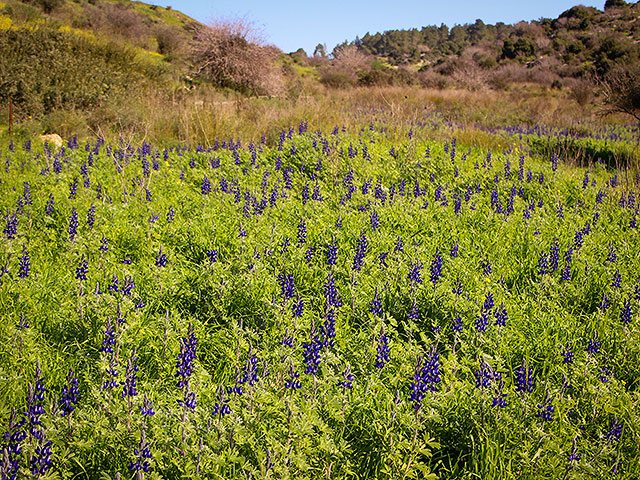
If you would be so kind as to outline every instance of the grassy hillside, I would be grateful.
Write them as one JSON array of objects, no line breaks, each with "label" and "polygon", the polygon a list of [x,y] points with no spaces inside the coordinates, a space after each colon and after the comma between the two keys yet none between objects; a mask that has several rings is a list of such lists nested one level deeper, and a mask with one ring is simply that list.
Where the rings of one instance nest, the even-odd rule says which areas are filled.
[{"label": "grassy hillside", "polygon": [[184,46],[191,37],[195,21],[178,12],[138,2],[56,2],[52,5],[36,2],[32,5],[14,0],[5,0],[0,6],[0,103],[5,108],[10,98],[14,105],[15,116],[18,121],[33,118],[43,119],[51,123],[63,112],[91,112],[85,123],[90,127],[96,127],[103,123],[108,123],[119,106],[150,90],[169,91],[183,85],[187,68]]},{"label": "grassy hillside", "polygon": [[[8,102],[12,100],[17,133],[28,138],[40,133],[95,135],[113,132],[162,141],[207,143],[210,139],[241,128],[247,136],[255,139],[268,117],[278,127],[312,117],[327,129],[345,107],[358,109],[366,95],[341,93],[341,88],[391,88],[386,94],[371,93],[380,107],[390,106],[385,96],[411,97],[410,105],[428,97],[430,110],[439,110],[454,121],[479,120],[504,127],[524,123],[565,124],[578,117],[594,121],[596,88],[588,79],[589,72],[606,71],[612,62],[633,65],[637,58],[637,4],[601,11],[575,6],[556,19],[513,25],[485,25],[481,20],[472,25],[434,28],[371,35],[335,49],[333,57],[309,56],[302,50],[286,55],[276,49],[251,46],[242,33],[226,32],[235,48],[219,43],[220,52],[234,52],[235,59],[222,59],[220,67],[242,65],[254,74],[234,77],[223,71],[197,75],[193,51],[200,24],[177,11],[140,2],[105,0],[78,1],[56,0],[0,0],[0,132],[7,130]],[[460,89],[481,91],[494,103],[479,114],[452,100],[461,97]],[[256,74],[256,60],[243,61],[257,53],[270,64],[265,74]],[[246,80],[267,79],[266,85],[247,85]],[[488,89],[509,94],[500,96],[488,95]],[[247,100],[247,94],[267,98]],[[407,54],[418,47],[419,55]],[[398,94],[397,87],[409,88]]]}]

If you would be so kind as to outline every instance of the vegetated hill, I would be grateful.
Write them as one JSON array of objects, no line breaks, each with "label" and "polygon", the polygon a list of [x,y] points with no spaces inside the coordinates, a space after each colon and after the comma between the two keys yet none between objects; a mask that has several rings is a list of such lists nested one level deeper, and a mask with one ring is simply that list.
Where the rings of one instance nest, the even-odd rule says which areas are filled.
[{"label": "vegetated hill", "polygon": [[16,119],[43,118],[58,111],[90,111],[94,116],[88,123],[99,123],[111,114],[99,108],[110,102],[121,104],[135,95],[140,95],[149,88],[169,88],[178,86],[184,81],[188,66],[186,47],[199,23],[178,11],[139,2],[126,2],[114,0],[67,1],[63,0],[0,0],[0,104],[5,105],[12,99]]},{"label": "vegetated hill", "polygon": [[[487,83],[500,87],[507,81],[532,81],[549,85],[564,78],[580,78],[607,73],[615,64],[629,65],[638,62],[640,55],[640,3],[628,4],[622,0],[608,0],[604,11],[579,5],[564,12],[556,19],[542,19],[510,25],[502,23],[490,25],[478,20],[472,24],[449,26],[428,26],[406,30],[393,30],[372,34],[368,33],[362,37],[336,47],[333,57],[339,57],[340,51],[355,46],[359,52],[375,58],[378,62],[378,70],[384,70],[384,64],[395,68],[402,67],[410,71],[420,71],[423,82],[444,82],[452,78],[468,84]],[[367,79],[367,75],[360,75],[360,83]]]}]

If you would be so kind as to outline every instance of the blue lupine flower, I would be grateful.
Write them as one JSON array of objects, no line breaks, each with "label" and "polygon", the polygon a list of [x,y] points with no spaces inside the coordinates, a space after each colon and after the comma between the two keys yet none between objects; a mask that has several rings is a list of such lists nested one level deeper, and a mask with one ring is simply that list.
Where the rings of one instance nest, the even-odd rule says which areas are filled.
[{"label": "blue lupine flower", "polygon": [[328,348],[333,347],[334,343],[335,333],[335,312],[333,309],[329,309],[324,316],[325,320],[320,328],[320,334],[321,346],[324,348]]},{"label": "blue lupine flower", "polygon": [[174,206],[169,206],[169,208],[166,215],[167,221],[169,223],[173,221],[175,217],[175,211],[173,207]]},{"label": "blue lupine flower", "polygon": [[422,283],[421,272],[423,266],[420,262],[410,263],[408,278],[412,285],[418,283]]},{"label": "blue lupine flower", "polygon": [[618,422],[617,418],[614,418],[611,423],[608,431],[605,437],[608,442],[614,442],[618,443],[620,441],[622,434],[622,424]]},{"label": "blue lupine flower", "polygon": [[16,479],[20,469],[20,459],[22,452],[21,442],[26,438],[27,434],[23,428],[26,422],[24,417],[18,422],[15,408],[12,408],[9,420],[8,430],[4,434],[5,443],[0,451],[3,457],[3,461],[0,467],[3,476],[2,479],[12,480]]},{"label": "blue lupine flower", "polygon": [[417,322],[419,319],[419,309],[416,302],[415,298],[414,298],[410,309],[407,315],[407,320],[410,322]]},{"label": "blue lupine flower", "polygon": [[478,315],[477,314],[475,323],[476,327],[477,332],[483,332],[487,330],[489,317],[489,312],[488,312],[483,309],[482,309]]},{"label": "blue lupine flower", "polygon": [[375,361],[376,368],[381,369],[389,362],[389,356],[390,352],[388,344],[388,338],[383,328],[381,328],[380,333],[377,339],[377,348],[376,363]]},{"label": "blue lupine flower", "polygon": [[228,404],[230,400],[227,396],[224,388],[221,384],[217,390],[217,394],[218,400],[215,404],[212,415],[222,418],[226,415],[230,414],[231,410]]},{"label": "blue lupine flower", "polygon": [[36,362],[36,370],[34,376],[34,383],[29,385],[27,399],[27,410],[26,414],[29,434],[33,437],[39,440],[43,440],[45,433],[42,427],[40,418],[45,412],[43,404],[45,399],[46,388],[45,388],[39,361]]},{"label": "blue lupine flower", "polygon": [[371,222],[371,226],[373,230],[377,230],[379,228],[380,224],[379,217],[377,211],[374,209],[371,214],[370,220]]},{"label": "blue lupine flower", "polygon": [[379,316],[383,316],[382,305],[381,301],[377,287],[375,290],[375,294],[373,299],[370,303],[369,311],[375,315]]},{"label": "blue lupine flower", "polygon": [[482,268],[484,275],[490,275],[492,272],[492,266],[488,258],[486,258],[480,261],[480,267]]},{"label": "blue lupine flower", "polygon": [[537,405],[538,411],[536,414],[536,417],[541,418],[546,422],[549,422],[553,421],[553,414],[555,409],[550,399],[546,404],[547,405],[539,404]]},{"label": "blue lupine flower", "polygon": [[336,238],[332,238],[331,243],[327,245],[326,261],[328,266],[336,265],[337,259],[337,245],[335,239]]},{"label": "blue lupine flower", "polygon": [[178,355],[176,362],[176,372],[175,377],[178,378],[178,387],[184,390],[188,389],[189,382],[194,366],[194,361],[197,357],[196,351],[197,341],[191,322],[188,327],[187,336],[180,339],[180,352]]},{"label": "blue lupine flower", "polygon": [[462,320],[460,316],[456,316],[452,321],[452,330],[458,332],[463,330],[463,324]]},{"label": "blue lupine flower", "polygon": [[570,249],[565,252],[564,258],[565,260],[565,266],[561,272],[561,280],[564,281],[570,281],[571,279],[571,265],[573,253],[573,249]]},{"label": "blue lupine flower", "polygon": [[398,237],[396,244],[394,248],[394,252],[404,252],[403,243],[402,237]]},{"label": "blue lupine flower", "polygon": [[522,366],[516,370],[516,385],[515,389],[519,392],[531,393],[533,389],[534,382],[531,368],[527,364],[526,360],[523,360]]},{"label": "blue lupine flower", "polygon": [[298,295],[297,300],[293,302],[292,307],[292,315],[294,318],[297,317],[302,317],[304,309],[304,301]]},{"label": "blue lupine flower", "polygon": [[217,262],[218,256],[218,251],[214,249],[212,249],[207,251],[207,255],[209,259],[209,263],[213,263]]},{"label": "blue lupine flower", "polygon": [[30,182],[29,183],[28,181],[23,183],[23,196],[24,204],[27,205],[31,205],[33,204],[32,200]]},{"label": "blue lupine flower", "polygon": [[70,215],[68,231],[70,239],[71,240],[73,241],[77,233],[78,223],[78,215],[75,206],[72,209],[71,215]]},{"label": "blue lupine flower", "polygon": [[258,362],[256,354],[250,351],[248,357],[242,369],[242,375],[238,383],[245,384],[251,386],[255,385],[258,381]]},{"label": "blue lupine flower", "polygon": [[563,357],[563,364],[573,364],[574,356],[574,352],[572,346],[568,343],[567,342],[565,349],[560,353]]},{"label": "blue lupine flower", "polygon": [[621,275],[619,270],[616,270],[611,285],[611,287],[616,288],[621,288]]},{"label": "blue lupine flower", "polygon": [[359,271],[361,270],[366,253],[368,244],[365,232],[362,231],[359,238],[357,242],[356,251],[354,258],[353,263],[352,269]]},{"label": "blue lupine flower", "polygon": [[587,345],[586,351],[591,354],[595,354],[599,353],[601,344],[598,339],[598,333],[599,332],[595,331],[594,332],[593,338],[589,341],[588,347]]},{"label": "blue lupine flower", "polygon": [[621,310],[620,318],[621,322],[625,325],[627,325],[632,321],[632,317],[633,313],[632,310],[631,303],[629,299],[625,299],[623,308]]},{"label": "blue lupine flower", "polygon": [[300,222],[298,225],[298,233],[297,237],[298,241],[299,244],[303,244],[307,242],[307,236],[306,223],[304,219],[305,218],[301,218]]},{"label": "blue lupine flower", "polygon": [[63,417],[70,415],[78,401],[79,390],[78,387],[78,381],[71,367],[67,376],[67,384],[63,387],[60,399],[61,415]]},{"label": "blue lupine flower", "polygon": [[122,398],[137,396],[137,373],[138,369],[137,360],[136,349],[134,348],[128,361],[127,366],[125,372],[125,378],[123,385]]},{"label": "blue lupine flower", "polygon": [[91,205],[87,212],[87,226],[88,224],[90,230],[92,230],[94,226],[95,222],[95,214],[96,210],[94,205]]},{"label": "blue lupine flower", "polygon": [[143,402],[143,405],[140,406],[141,414],[145,417],[150,417],[154,415],[155,415],[155,410],[154,412],[152,403],[147,394],[145,394]]},{"label": "blue lupine flower", "polygon": [[441,254],[439,248],[437,248],[433,258],[430,270],[431,270],[431,274],[430,278],[435,288],[440,277],[442,273],[443,259]]},{"label": "blue lupine flower", "polygon": [[205,174],[202,182],[201,185],[201,194],[203,195],[207,195],[211,192],[212,188],[211,187],[211,183],[207,176]]},{"label": "blue lupine flower", "polygon": [[450,256],[453,258],[457,258],[459,255],[459,245],[456,239],[452,243],[450,251]]},{"label": "blue lupine flower", "polygon": [[104,337],[103,340],[102,345],[100,349],[101,352],[110,353],[114,352],[113,348],[116,343],[115,333],[115,329],[112,325],[108,317],[105,329],[103,332]]},{"label": "blue lupine flower", "polygon": [[52,193],[51,192],[45,206],[45,213],[48,215],[53,215],[54,211],[55,201],[54,197]]},{"label": "blue lupine flower", "polygon": [[439,354],[433,349],[430,354],[425,356],[423,361],[418,363],[416,370],[409,387],[411,391],[410,400],[413,404],[413,407],[416,411],[420,409],[425,394],[430,391],[435,392],[439,390],[440,374]]},{"label": "blue lupine flower", "polygon": [[168,266],[167,265],[167,259],[166,254],[164,254],[162,250],[162,246],[161,246],[159,251],[155,258],[156,258],[155,265],[160,268]]},{"label": "blue lupine flower", "polygon": [[549,268],[548,255],[547,253],[543,251],[540,256],[538,262],[538,273],[540,276],[544,276],[545,274],[549,273]]},{"label": "blue lupine flower", "polygon": [[117,388],[120,384],[115,380],[118,375],[117,368],[118,364],[115,358],[115,355],[112,354],[109,364],[109,366],[106,371],[108,377],[103,386],[104,389],[110,389]]},{"label": "blue lupine flower", "polygon": [[353,376],[351,373],[350,368],[348,365],[347,367],[343,373],[343,380],[337,382],[338,387],[339,385],[343,390],[352,389],[353,387],[352,383],[353,381]]},{"label": "blue lupine flower", "polygon": [[295,288],[293,280],[293,275],[289,274],[280,273],[277,278],[278,283],[281,288],[281,297],[286,301],[294,297],[295,293]]},{"label": "blue lupine flower", "polygon": [[311,264],[315,251],[314,247],[309,247],[305,252],[305,260],[306,264]]},{"label": "blue lupine flower", "polygon": [[328,307],[334,307],[339,308],[342,304],[342,300],[338,292],[333,275],[329,275],[325,284],[325,300]]},{"label": "blue lupine flower", "polygon": [[19,278],[28,278],[30,271],[30,255],[27,249],[25,244],[23,244],[23,248],[22,253],[19,260]]},{"label": "blue lupine flower", "polygon": [[616,262],[617,258],[616,250],[614,245],[610,242],[609,247],[607,259],[608,262]]},{"label": "blue lupine flower", "polygon": [[289,369],[289,379],[285,383],[285,388],[290,389],[292,392],[296,390],[301,388],[302,386],[299,380],[300,374],[294,367],[292,362]]},{"label": "blue lupine flower", "polygon": [[303,354],[304,362],[306,365],[305,374],[316,375],[318,371],[320,363],[320,353],[322,350],[323,345],[322,341],[318,335],[314,335],[313,330],[310,335],[310,342],[303,342]]},{"label": "blue lupine flower", "polygon": [[73,181],[69,185],[69,199],[75,199],[77,195],[78,182],[78,178],[76,176]]},{"label": "blue lupine flower", "polygon": [[504,302],[501,302],[501,306],[497,308],[495,312],[496,324],[499,326],[506,326],[506,322],[508,319],[508,315]]},{"label": "blue lupine flower", "polygon": [[606,311],[610,306],[610,300],[606,294],[607,293],[603,293],[603,297],[598,307],[604,311]]},{"label": "blue lupine flower", "polygon": [[139,448],[134,448],[135,461],[130,461],[127,468],[131,471],[140,472],[144,472],[148,473],[150,470],[150,465],[149,461],[152,457],[152,455],[149,444],[146,440],[145,432],[144,427],[141,431],[141,438]]},{"label": "blue lupine flower", "polygon": [[88,272],[88,263],[86,259],[84,254],[83,254],[78,266],[76,270],[76,279],[82,280],[86,280],[87,278],[86,276]]},{"label": "blue lupine flower", "polygon": [[507,398],[508,394],[503,392],[503,388],[502,383],[501,384],[497,391],[496,392],[495,396],[492,400],[492,407],[495,407],[504,408],[508,405]]},{"label": "blue lupine flower", "polygon": [[383,252],[379,254],[379,262],[381,267],[387,268],[388,266],[388,264],[386,262],[389,252]]}]

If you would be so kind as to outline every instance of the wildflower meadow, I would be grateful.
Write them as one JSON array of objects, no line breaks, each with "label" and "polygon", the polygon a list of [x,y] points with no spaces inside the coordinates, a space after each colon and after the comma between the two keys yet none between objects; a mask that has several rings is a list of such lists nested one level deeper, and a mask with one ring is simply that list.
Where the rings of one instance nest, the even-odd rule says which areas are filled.
[{"label": "wildflower meadow", "polygon": [[[458,142],[453,127],[435,135],[419,121],[401,128],[371,115],[370,120],[324,131],[306,122],[252,140],[230,138],[192,147],[70,137],[61,148],[28,142],[3,144],[0,154],[0,448],[1,479],[358,478],[498,478],[541,479],[606,478],[634,479],[640,477],[640,192],[636,169],[598,157],[579,165],[533,147],[543,138],[567,139],[571,133],[540,130],[499,132],[502,144],[494,149]],[[615,133],[600,132],[574,140],[598,144],[637,141],[638,129],[622,127]]]}]

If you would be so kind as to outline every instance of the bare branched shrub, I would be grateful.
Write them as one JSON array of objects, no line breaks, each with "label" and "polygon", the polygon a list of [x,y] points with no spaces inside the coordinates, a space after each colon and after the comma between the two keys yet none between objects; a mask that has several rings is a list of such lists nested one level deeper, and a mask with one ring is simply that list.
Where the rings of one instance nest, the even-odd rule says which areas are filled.
[{"label": "bare branched shrub", "polygon": [[417,78],[420,85],[425,88],[436,89],[440,90],[445,89],[449,87],[450,81],[448,77],[436,72],[432,68],[427,70],[422,70],[417,73]]},{"label": "bare branched shrub", "polygon": [[617,67],[610,71],[600,82],[602,93],[602,97],[601,114],[605,115],[609,114],[620,113],[626,114],[631,116],[640,122],[640,71],[637,64],[629,67]]},{"label": "bare branched shrub", "polygon": [[570,96],[582,107],[584,107],[593,99],[594,83],[586,79],[572,79],[569,83],[571,91]]},{"label": "bare branched shrub", "polygon": [[209,81],[218,86],[230,88],[251,94],[279,94],[282,87],[282,78],[281,73],[273,63],[279,53],[277,48],[269,46],[264,46],[255,29],[245,20],[217,22],[209,26],[200,28],[195,32],[195,36],[190,48],[190,56],[195,68],[194,74]]},{"label": "bare branched shrub", "polygon": [[347,45],[334,51],[334,64],[339,69],[354,71],[360,71],[365,69],[370,65],[372,58],[368,55],[353,45]]},{"label": "bare branched shrub", "polygon": [[155,28],[153,32],[158,45],[158,52],[164,55],[173,54],[180,52],[186,40],[186,36],[178,28],[165,25],[160,25]]},{"label": "bare branched shrub", "polygon": [[347,45],[334,49],[333,54],[333,59],[328,63],[322,66],[321,75],[321,79],[322,83],[328,86],[338,88],[343,88],[355,85],[359,81],[358,73],[369,69],[373,58],[363,52],[353,45]]},{"label": "bare branched shrub", "polygon": [[474,91],[486,88],[488,76],[486,71],[479,67],[476,63],[471,60],[464,60],[460,58],[455,61],[453,65],[453,70],[451,77],[458,86]]}]

